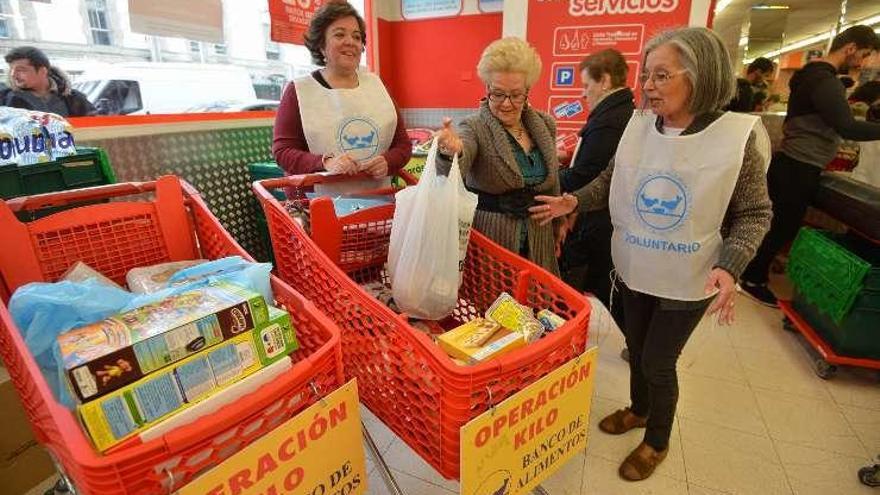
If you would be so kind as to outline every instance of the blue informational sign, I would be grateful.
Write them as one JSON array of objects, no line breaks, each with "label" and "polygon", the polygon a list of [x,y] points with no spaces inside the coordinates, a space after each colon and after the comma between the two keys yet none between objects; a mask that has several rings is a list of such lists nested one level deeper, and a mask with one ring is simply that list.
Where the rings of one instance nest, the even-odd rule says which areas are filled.
[{"label": "blue informational sign", "polygon": [[417,19],[454,16],[458,15],[462,8],[462,0],[401,0],[402,16],[405,19]]},{"label": "blue informational sign", "polygon": [[554,116],[561,119],[564,118],[570,118],[576,116],[584,111],[584,108],[582,104],[579,100],[574,100],[570,101],[564,101],[563,103],[556,105],[553,109]]},{"label": "blue informational sign", "polygon": [[554,78],[556,86],[569,87],[573,87],[575,82],[574,73],[574,66],[557,66],[555,70]]}]

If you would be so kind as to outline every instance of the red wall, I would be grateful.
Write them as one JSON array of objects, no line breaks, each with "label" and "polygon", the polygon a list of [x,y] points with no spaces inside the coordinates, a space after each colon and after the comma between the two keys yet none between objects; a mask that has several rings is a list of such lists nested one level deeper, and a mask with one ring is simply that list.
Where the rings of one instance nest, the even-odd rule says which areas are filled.
[{"label": "red wall", "polygon": [[501,37],[502,31],[502,16],[499,12],[494,14],[466,15],[449,18],[408,21],[394,21],[378,20],[379,57],[380,76],[397,104],[400,108],[475,108],[486,91],[476,72],[476,65],[483,50],[489,43]]}]

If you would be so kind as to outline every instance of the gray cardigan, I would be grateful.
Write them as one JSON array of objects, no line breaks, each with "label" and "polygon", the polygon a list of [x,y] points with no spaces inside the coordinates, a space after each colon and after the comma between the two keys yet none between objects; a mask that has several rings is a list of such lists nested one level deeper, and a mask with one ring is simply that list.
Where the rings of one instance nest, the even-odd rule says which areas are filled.
[{"label": "gray cardigan", "polygon": [[[769,228],[772,216],[771,202],[768,195],[766,173],[759,153],[755,145],[754,132],[747,141],[743,164],[722,224],[721,233],[723,241],[720,257],[715,266],[725,270],[738,279],[756,252]],[[607,208],[610,185],[614,167],[613,158],[608,166],[596,179],[573,194],[578,197],[579,211],[591,211]],[[699,115],[688,128],[683,131],[682,135],[693,134],[703,130],[721,115],[721,113]],[[658,128],[662,126],[662,122],[658,117],[657,124]]]},{"label": "gray cardigan", "polygon": [[[502,194],[525,187],[523,176],[516,161],[506,131],[499,120],[492,115],[484,98],[478,112],[464,119],[460,124],[459,133],[463,146],[459,161],[461,172],[468,187],[491,194]],[[560,194],[558,173],[559,165],[555,144],[556,128],[554,120],[547,114],[527,106],[523,108],[522,123],[542,155],[547,169],[547,178],[534,189],[540,194],[556,196]],[[519,249],[520,229],[524,223],[520,219],[500,213],[477,210],[473,227],[507,249],[516,253]],[[541,226],[529,219],[524,221],[528,231],[528,256],[530,260],[546,269],[555,275],[559,274],[555,251],[554,225]]]}]

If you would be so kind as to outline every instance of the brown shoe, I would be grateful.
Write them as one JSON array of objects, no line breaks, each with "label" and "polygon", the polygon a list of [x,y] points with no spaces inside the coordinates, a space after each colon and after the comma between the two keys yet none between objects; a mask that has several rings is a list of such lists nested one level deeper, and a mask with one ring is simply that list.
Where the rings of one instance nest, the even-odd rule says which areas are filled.
[{"label": "brown shoe", "polygon": [[638,481],[646,479],[653,473],[655,469],[666,457],[668,452],[668,448],[658,452],[643,441],[636,449],[631,452],[621,465],[619,469],[619,475],[624,479],[630,481]]},{"label": "brown shoe", "polygon": [[604,432],[615,435],[621,435],[635,428],[646,428],[647,418],[636,416],[628,407],[623,409],[618,410],[600,421],[599,428]]}]

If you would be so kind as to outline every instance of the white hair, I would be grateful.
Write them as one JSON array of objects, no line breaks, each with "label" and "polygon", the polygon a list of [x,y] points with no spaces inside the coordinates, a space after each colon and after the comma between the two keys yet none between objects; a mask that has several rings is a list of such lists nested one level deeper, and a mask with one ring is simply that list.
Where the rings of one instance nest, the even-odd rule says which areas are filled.
[{"label": "white hair", "polygon": [[483,82],[488,84],[492,73],[503,72],[509,72],[522,73],[525,77],[526,87],[531,87],[537,80],[541,72],[542,64],[540,57],[535,49],[528,43],[520,38],[512,37],[506,37],[490,43],[483,52],[477,66],[478,73]]}]

